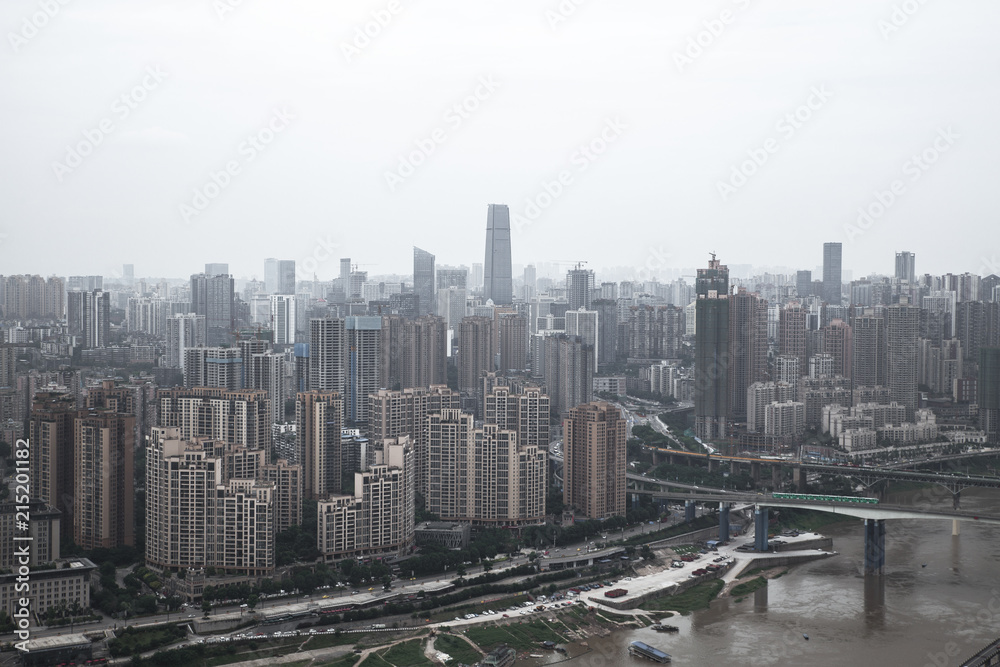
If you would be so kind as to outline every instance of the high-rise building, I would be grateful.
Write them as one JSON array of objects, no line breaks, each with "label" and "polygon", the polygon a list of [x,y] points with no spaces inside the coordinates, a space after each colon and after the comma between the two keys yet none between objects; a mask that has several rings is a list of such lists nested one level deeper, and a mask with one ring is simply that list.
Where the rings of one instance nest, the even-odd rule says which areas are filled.
[{"label": "high-rise building", "polygon": [[495,370],[495,348],[494,319],[480,315],[463,318],[460,324],[458,335],[458,382],[460,391],[464,393],[474,393],[477,389],[480,375],[485,372]]},{"label": "high-rise building", "polygon": [[[13,275],[3,278],[0,287],[2,293],[3,312],[6,319],[28,320],[38,318],[61,319],[65,311],[65,297],[67,286],[72,291],[92,291],[101,289],[100,276],[96,277],[93,286],[89,283],[83,283],[79,286],[71,286],[61,278],[52,277],[45,279],[37,275]],[[70,333],[77,334],[82,332],[72,330],[74,321],[79,321],[79,317],[69,317]]]},{"label": "high-rise building", "polygon": [[437,294],[437,314],[444,318],[448,329],[457,330],[460,322],[466,315],[466,305],[468,296],[468,292],[466,288],[452,286],[445,288],[439,288]]},{"label": "high-rise building", "polygon": [[592,305],[592,297],[595,286],[595,279],[593,270],[583,269],[579,263],[576,268],[568,271],[566,280],[567,294],[569,305],[568,310],[590,310]]},{"label": "high-rise building", "polygon": [[524,292],[522,296],[524,301],[529,301],[534,298],[536,293],[537,277],[536,267],[532,264],[528,264],[523,271],[523,288]]},{"label": "high-rise building", "polygon": [[851,379],[855,392],[861,387],[887,386],[886,342],[885,319],[880,315],[875,315],[873,309],[865,309],[855,315],[852,322],[853,351]]},{"label": "high-rise building", "polygon": [[484,297],[497,305],[507,305],[512,303],[513,291],[511,255],[511,235],[508,205],[490,204],[488,208],[484,280]]},{"label": "high-rise building", "polygon": [[236,391],[221,388],[195,387],[162,389],[158,393],[159,425],[165,427],[178,427],[183,440],[203,438],[244,445],[252,449],[262,449],[270,456],[272,434],[269,397],[266,391],[247,389]]},{"label": "high-rise building", "polygon": [[175,315],[167,320],[166,361],[166,367],[184,369],[186,349],[206,346],[206,339],[205,316],[192,313]]},{"label": "high-rise building", "polygon": [[452,287],[458,288],[464,290],[468,289],[468,268],[464,267],[455,268],[442,266],[437,266],[435,270],[436,272],[436,286],[437,290],[445,290]]},{"label": "high-rise building", "polygon": [[598,326],[597,342],[598,364],[608,364],[616,361],[617,342],[618,338],[619,310],[617,303],[613,300],[601,299],[594,301],[593,306],[597,312]]},{"label": "high-rise building", "polygon": [[564,472],[563,501],[565,505],[575,509],[591,520],[625,515],[626,472],[626,444],[628,425],[617,408],[606,402],[595,402],[574,407],[563,422],[564,436]]},{"label": "high-rise building", "polygon": [[418,316],[430,315],[435,313],[436,300],[435,291],[435,255],[414,246],[413,251],[413,271],[414,291],[418,298]]},{"label": "high-rise building", "polygon": [[796,291],[799,299],[804,299],[807,297],[812,295],[813,289],[812,272],[808,270],[799,270],[796,274]]},{"label": "high-rise building", "polygon": [[779,354],[799,357],[799,371],[805,373],[808,366],[807,333],[808,329],[808,311],[796,302],[791,302],[780,311],[779,320]]},{"label": "high-rise building", "polygon": [[[429,315],[413,320],[404,320],[402,324],[402,339],[399,374],[400,388],[428,387],[447,383],[447,325],[442,317]],[[384,379],[381,386],[386,386]]]},{"label": "high-rise building", "polygon": [[988,442],[993,445],[1000,444],[1000,347],[980,347],[978,363],[979,371],[979,378],[977,384],[977,392],[979,415],[979,425],[986,435]]},{"label": "high-rise building", "polygon": [[280,260],[273,258],[267,258],[265,262],[264,278],[265,288],[265,293],[269,295],[275,294],[290,295],[295,295],[295,260]]},{"label": "high-rise building", "polygon": [[243,387],[242,374],[242,358],[240,349],[225,347],[199,347],[185,349],[184,370],[184,384],[185,388],[202,387],[217,387],[233,390],[237,390]]},{"label": "high-rise building", "polygon": [[833,243],[824,243],[823,254],[823,298],[829,304],[840,305],[842,301],[842,243],[835,242]]},{"label": "high-rise building", "polygon": [[83,549],[112,548],[134,545],[134,454],[135,417],[108,410],[93,410],[88,412],[81,411],[74,424],[74,496],[72,520],[74,543]]},{"label": "high-rise building", "polygon": [[729,408],[728,352],[729,310],[728,293],[729,289],[728,268],[713,256],[707,269],[698,269],[696,281],[696,321],[694,402],[695,406],[695,433],[699,438],[712,439],[726,437]]},{"label": "high-rise building", "polygon": [[364,471],[355,473],[353,495],[334,495],[318,502],[318,548],[325,559],[331,561],[349,557],[393,555],[398,556],[407,553],[414,543],[415,527],[415,508],[412,448],[404,437],[402,443],[387,445],[382,456],[383,461]]},{"label": "high-rise building", "polygon": [[584,343],[592,347],[594,352],[592,367],[596,373],[599,356],[599,332],[599,313],[595,310],[588,310],[581,306],[578,310],[570,309],[565,312],[565,333],[570,336],[579,336]]},{"label": "high-rise building", "polygon": [[16,359],[17,361],[16,346],[9,344],[0,342],[0,388],[12,388],[16,387]]},{"label": "high-rise building", "polygon": [[472,292],[479,293],[481,294],[484,284],[484,265],[481,263],[473,263],[471,272],[469,288]]},{"label": "high-rise building", "polygon": [[895,278],[899,280],[909,282],[911,285],[916,283],[915,275],[915,254],[907,251],[896,252],[895,261]]},{"label": "high-rise building", "polygon": [[551,411],[549,397],[536,387],[528,387],[521,391],[513,391],[507,386],[496,386],[484,395],[484,422],[497,425],[499,429],[513,431],[517,436],[517,443],[526,446],[535,446],[546,452],[549,444],[549,426]]},{"label": "high-rise building", "polygon": [[510,526],[537,524],[544,521],[545,513],[546,454],[537,447],[518,444],[515,432],[501,429],[495,424],[484,424],[482,428],[474,428],[473,416],[456,410],[443,410],[428,417],[428,491],[426,499],[427,509],[444,520],[468,522],[475,525]]},{"label": "high-rise building", "polygon": [[585,343],[581,337],[559,334],[545,338],[544,368],[544,383],[549,393],[553,414],[562,415],[577,405],[591,402],[593,395],[594,356],[593,347]]},{"label": "high-rise building", "polygon": [[833,358],[833,373],[850,379],[853,368],[853,333],[851,327],[843,319],[835,318],[823,330],[824,352]]},{"label": "high-rise building", "polygon": [[917,379],[918,357],[919,308],[903,304],[896,304],[885,309],[886,366],[890,400],[905,406],[908,419],[913,419],[917,406]]},{"label": "high-rise building", "polygon": [[67,296],[68,303],[67,318],[70,332],[82,335],[84,347],[89,349],[107,347],[110,333],[110,293],[102,290],[92,291],[70,291]]},{"label": "high-rise building", "polygon": [[768,379],[767,360],[767,302],[760,298],[759,294],[751,293],[741,286],[736,294],[730,295],[729,336],[729,407],[732,420],[738,422],[745,422],[747,413],[746,400],[748,387],[755,382],[762,382]]},{"label": "high-rise building", "polygon": [[524,316],[514,313],[505,313],[498,316],[496,322],[498,334],[499,367],[501,371],[521,371],[527,368],[528,362],[527,348],[528,344],[528,336],[527,321]]},{"label": "high-rise building", "polygon": [[381,352],[382,318],[352,316],[345,319],[345,332],[347,341],[345,363],[345,420],[350,423],[367,423],[368,413],[368,395],[381,389]]},{"label": "high-rise building", "polygon": [[269,352],[251,353],[243,359],[244,377],[244,386],[248,389],[253,389],[265,391],[268,397],[270,419],[272,423],[285,423],[285,398],[286,392],[285,383],[285,356],[279,353]]},{"label": "high-rise building", "polygon": [[260,475],[261,479],[274,485],[274,530],[276,534],[284,531],[295,525],[302,525],[303,475],[302,465],[294,464],[285,459],[279,459],[274,463],[264,464],[261,468]]},{"label": "high-rise building", "polygon": [[423,388],[411,388],[400,390],[381,390],[369,395],[369,412],[368,433],[371,441],[380,442],[395,438],[409,437],[413,443],[415,462],[415,480],[417,491],[426,498],[427,490],[427,436],[425,426],[428,415],[440,412],[445,409],[458,409],[460,405],[460,395],[442,384]]},{"label": "high-rise building", "polygon": [[280,294],[273,294],[269,296],[270,316],[270,327],[273,332],[273,344],[278,345],[293,345],[296,341],[296,327],[297,323],[296,308],[296,295]]},{"label": "high-rise building", "polygon": [[76,494],[74,464],[74,431],[77,412],[76,401],[72,394],[55,392],[37,392],[33,398],[29,422],[29,441],[32,447],[32,454],[29,459],[30,485],[30,497],[38,499],[62,512],[63,520],[60,527],[62,540],[69,540],[73,535],[73,508]]},{"label": "high-rise building", "polygon": [[309,386],[310,390],[334,391],[343,397],[346,385],[345,371],[346,339],[344,320],[335,318],[315,318],[310,320]]},{"label": "high-rise building", "polygon": [[192,275],[190,280],[191,300],[191,310],[206,319],[206,341],[209,346],[218,346],[231,343],[236,322],[235,315],[235,302],[234,279],[226,273],[209,273],[207,269],[217,270],[228,265],[211,265],[206,265],[206,273]]},{"label": "high-rise building", "polygon": [[299,461],[303,468],[303,496],[307,499],[321,499],[332,493],[338,493],[342,488],[341,432],[343,423],[343,404],[339,393],[331,391],[298,392],[296,402],[296,430],[298,441]]}]

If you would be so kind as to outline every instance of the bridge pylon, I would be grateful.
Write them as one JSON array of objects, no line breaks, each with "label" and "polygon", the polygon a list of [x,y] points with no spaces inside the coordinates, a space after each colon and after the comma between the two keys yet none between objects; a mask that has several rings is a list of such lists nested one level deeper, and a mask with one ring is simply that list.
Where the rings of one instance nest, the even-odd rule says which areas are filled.
[{"label": "bridge pylon", "polygon": [[769,527],[768,514],[768,508],[756,504],[754,517],[755,519],[755,550],[759,552],[768,552],[768,531]]},{"label": "bridge pylon", "polygon": [[729,533],[730,503],[724,502],[720,502],[719,507],[719,542],[729,542]]},{"label": "bridge pylon", "polygon": [[864,519],[865,535],[864,547],[865,553],[864,575],[880,575],[884,574],[885,556],[885,519]]}]

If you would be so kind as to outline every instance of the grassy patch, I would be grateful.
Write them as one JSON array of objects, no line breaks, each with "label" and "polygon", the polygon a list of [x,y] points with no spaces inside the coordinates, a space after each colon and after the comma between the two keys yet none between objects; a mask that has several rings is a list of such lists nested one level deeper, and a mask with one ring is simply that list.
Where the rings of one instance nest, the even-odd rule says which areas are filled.
[{"label": "grassy patch", "polygon": [[730,593],[733,596],[745,596],[767,585],[767,580],[762,577],[757,577],[749,581],[738,585],[733,588]]},{"label": "grassy patch", "polygon": [[499,626],[470,628],[465,634],[484,650],[491,650],[500,644],[505,643],[517,650],[525,650],[535,648],[543,641],[552,641],[558,643],[566,643],[567,639],[540,621],[536,620],[529,623],[516,623]]},{"label": "grassy patch", "polygon": [[641,609],[652,611],[667,610],[673,610],[685,615],[700,609],[708,608],[709,604],[725,586],[721,580],[716,579],[699,584],[679,594],[649,601],[640,605]]},{"label": "grassy patch", "polygon": [[383,660],[388,663],[400,667],[411,667],[432,666],[433,664],[424,654],[424,644],[423,640],[411,640],[394,645],[385,651],[380,653]]},{"label": "grassy patch", "polygon": [[316,635],[310,636],[308,640],[303,647],[303,650],[308,650],[319,649],[337,646],[355,644],[363,640],[367,635],[360,636],[354,633],[347,634],[342,632],[342,634]]},{"label": "grassy patch", "polygon": [[441,635],[435,639],[434,646],[435,650],[445,653],[452,657],[457,663],[474,664],[481,660],[482,655],[467,642],[464,638],[451,635]]},{"label": "grassy patch", "polygon": [[146,629],[138,629],[130,626],[119,632],[119,636],[109,641],[109,649],[113,657],[128,656],[153,650],[176,642],[185,638],[187,632],[179,622]]},{"label": "grassy patch", "polygon": [[[317,665],[317,667],[352,667],[357,663],[359,656],[353,653],[342,656],[335,660]],[[302,662],[290,663],[292,666],[307,665],[312,661],[304,661]],[[289,667],[288,663],[284,663],[281,667]]]}]

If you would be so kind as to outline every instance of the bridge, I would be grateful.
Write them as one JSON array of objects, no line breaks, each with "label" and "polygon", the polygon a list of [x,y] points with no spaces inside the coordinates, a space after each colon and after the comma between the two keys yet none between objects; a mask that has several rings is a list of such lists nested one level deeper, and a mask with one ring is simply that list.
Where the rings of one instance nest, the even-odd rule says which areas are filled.
[{"label": "bridge", "polygon": [[[742,503],[755,506],[755,549],[762,552],[768,550],[768,508],[789,508],[819,511],[864,519],[865,530],[865,574],[882,574],[885,562],[885,521],[900,519],[952,520],[956,535],[959,522],[969,522],[1000,525],[1000,516],[985,516],[967,512],[931,510],[902,506],[879,504],[857,503],[846,501],[778,498],[760,493],[752,494],[714,490],[681,491],[633,489],[629,492],[685,501],[685,521],[693,520],[695,503],[719,502],[719,541],[729,541],[729,513],[733,504]],[[670,487],[673,483],[636,476],[639,480]]]},{"label": "bridge", "polygon": [[[987,667],[1000,665],[1000,639],[997,639],[986,647],[967,660],[961,663],[961,667]],[[947,660],[947,655],[944,659]]]}]

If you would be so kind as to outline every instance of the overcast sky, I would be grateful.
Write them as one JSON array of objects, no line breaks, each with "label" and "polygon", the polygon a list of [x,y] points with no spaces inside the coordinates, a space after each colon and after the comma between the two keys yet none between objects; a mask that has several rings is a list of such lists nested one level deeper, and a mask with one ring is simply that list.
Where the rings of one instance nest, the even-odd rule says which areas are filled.
[{"label": "overcast sky", "polygon": [[[137,276],[187,276],[209,261],[228,262],[236,275],[262,277],[264,257],[293,258],[325,280],[338,274],[338,257],[348,256],[372,273],[411,271],[413,244],[436,254],[440,265],[482,262],[487,204],[508,203],[515,218],[513,261],[586,260],[589,266],[702,267],[713,250],[725,263],[817,268],[825,241],[843,241],[845,271],[892,273],[895,250],[915,251],[918,274],[991,270],[1000,253],[997,188],[1000,118],[1000,5],[994,1],[843,0],[821,3],[781,0],[676,1],[372,0],[350,2],[225,0],[6,0],[0,4],[0,273],[113,274],[124,261],[134,263]],[[881,216],[858,222],[859,207]]]}]

